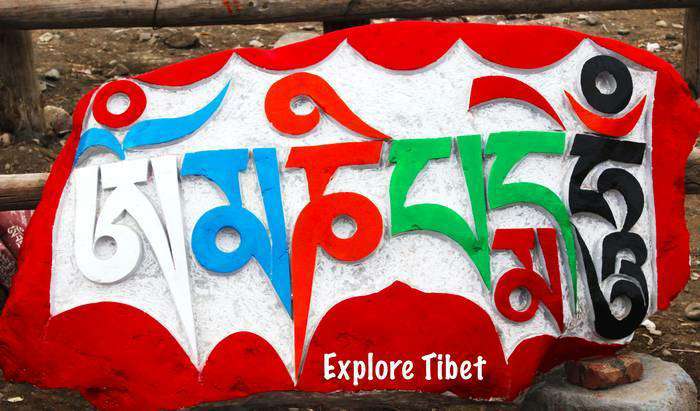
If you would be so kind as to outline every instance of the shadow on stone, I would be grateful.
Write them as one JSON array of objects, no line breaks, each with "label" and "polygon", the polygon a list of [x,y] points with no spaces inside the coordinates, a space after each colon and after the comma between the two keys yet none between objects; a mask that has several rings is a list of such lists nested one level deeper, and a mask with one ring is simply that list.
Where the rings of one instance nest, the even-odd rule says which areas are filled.
[{"label": "shadow on stone", "polygon": [[476,402],[462,399],[455,396],[426,393],[391,391],[375,391],[355,393],[339,393],[274,392],[254,395],[243,399],[202,405],[190,409],[200,411],[247,410],[288,410],[292,411],[309,410],[423,410],[480,411],[516,410],[516,405],[509,404]]}]

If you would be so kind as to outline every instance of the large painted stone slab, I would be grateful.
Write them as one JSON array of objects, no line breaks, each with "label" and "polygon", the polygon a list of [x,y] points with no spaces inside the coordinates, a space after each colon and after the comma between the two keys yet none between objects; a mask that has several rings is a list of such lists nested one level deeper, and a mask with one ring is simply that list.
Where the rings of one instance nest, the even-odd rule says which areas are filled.
[{"label": "large painted stone slab", "polygon": [[49,387],[73,387],[102,408],[171,408],[274,390],[335,391],[393,389],[444,392],[480,399],[513,399],[529,385],[537,373],[570,358],[612,352],[624,345],[644,318],[666,307],[687,281],[689,248],[683,208],[683,170],[700,125],[697,108],[680,76],[665,62],[630,45],[555,28],[423,23],[402,23],[361,27],[274,50],[237,49],[174,65],[135,78],[113,81],[91,92],[77,104],[73,133],[54,167],[41,202],[27,232],[12,295],[0,320],[0,361],[6,377]]}]

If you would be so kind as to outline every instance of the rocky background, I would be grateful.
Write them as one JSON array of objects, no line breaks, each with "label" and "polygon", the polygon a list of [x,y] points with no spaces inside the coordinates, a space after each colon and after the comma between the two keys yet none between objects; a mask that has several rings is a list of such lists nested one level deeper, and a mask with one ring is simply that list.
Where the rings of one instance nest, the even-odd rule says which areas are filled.
[{"label": "rocky background", "polygon": [[[38,31],[33,33],[37,66],[37,77],[41,85],[45,117],[51,134],[30,142],[16,142],[11,134],[0,131],[0,174],[47,172],[64,143],[70,128],[70,114],[78,99],[92,88],[113,78],[134,75],[182,60],[212,53],[223,49],[243,47],[271,48],[315,37],[322,33],[322,26],[319,22],[264,25],[145,29],[97,29]],[[691,252],[692,276],[684,292],[674,301],[670,310],[656,314],[637,331],[629,349],[654,355],[680,364],[700,386],[700,210],[700,149],[696,148],[688,173],[686,210],[692,245]],[[601,36],[612,37],[655,53],[679,69],[682,55],[683,10],[646,10],[636,11],[574,13],[545,15],[465,16],[439,20],[455,22],[463,21],[498,24],[521,24],[558,26]],[[228,406],[283,409],[344,409],[351,408],[414,409],[433,408],[484,409],[482,405],[466,405],[454,398],[415,396],[392,400],[390,395],[368,398],[358,403],[340,397],[331,401],[311,396],[304,400],[294,397],[276,396],[272,399],[254,399],[249,403],[242,402],[212,405],[217,409]],[[77,393],[64,390],[40,390],[28,385],[7,383],[0,380],[0,409],[45,410],[91,408]],[[377,25],[392,19],[372,21]],[[511,408],[495,405],[488,409]],[[5,216],[0,212],[0,223]]]}]

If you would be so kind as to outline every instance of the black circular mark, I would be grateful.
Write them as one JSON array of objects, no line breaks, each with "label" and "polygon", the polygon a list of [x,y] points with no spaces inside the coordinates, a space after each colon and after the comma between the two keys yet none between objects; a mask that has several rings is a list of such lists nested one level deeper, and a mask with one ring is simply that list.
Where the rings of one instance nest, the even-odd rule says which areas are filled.
[{"label": "black circular mark", "polygon": [[[581,74],[581,87],[584,95],[588,103],[595,109],[603,113],[610,114],[615,114],[621,112],[628,104],[631,98],[633,90],[633,85],[631,75],[629,70],[625,64],[616,58],[609,56],[600,55],[591,58],[584,64]],[[615,89],[612,93],[608,94],[603,93],[597,86],[596,81],[599,75],[604,73],[608,73],[614,78],[616,85]]]}]

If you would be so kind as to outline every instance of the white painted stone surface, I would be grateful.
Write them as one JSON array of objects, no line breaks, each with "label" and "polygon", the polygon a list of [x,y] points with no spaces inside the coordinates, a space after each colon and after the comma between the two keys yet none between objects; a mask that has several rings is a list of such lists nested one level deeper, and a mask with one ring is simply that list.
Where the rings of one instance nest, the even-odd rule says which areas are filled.
[{"label": "white painted stone surface", "polygon": [[[423,138],[481,134],[484,142],[489,132],[512,130],[556,130],[559,126],[541,111],[516,102],[502,101],[467,110],[472,79],[488,75],[506,75],[522,80],[540,92],[552,105],[567,128],[567,153],[574,135],[585,130],[571,110],[564,95],[565,89],[583,100],[579,87],[581,65],[593,55],[612,53],[586,40],[564,59],[544,69],[516,70],[491,64],[459,41],[433,65],[414,71],[391,71],[368,62],[345,42],[317,65],[293,71],[275,72],[257,68],[236,55],[213,77],[184,88],[158,87],[142,83],[149,104],[140,120],[188,115],[206,104],[231,80],[231,86],[218,112],[192,136],[171,144],[126,152],[127,160],[176,156],[181,164],[184,153],[215,149],[277,147],[288,242],[298,214],[309,200],[304,172],[283,169],[291,147],[365,140],[324,116],[317,128],[302,137],[281,136],[269,123],[264,112],[264,98],[271,84],[293,72],[304,71],[322,76],[361,119],[394,139]],[[51,313],[55,315],[78,306],[99,301],[113,301],[131,305],[156,318],[177,340],[200,370],[216,344],[231,333],[248,330],[268,340],[293,374],[293,323],[260,266],[253,260],[231,277],[214,276],[197,263],[189,244],[194,224],[207,210],[227,203],[221,191],[202,177],[181,177],[179,187],[186,248],[188,283],[170,281],[158,260],[156,246],[149,243],[133,217],[127,216],[119,223],[134,228],[141,238],[143,253],[141,262],[131,274],[111,285],[92,281],[81,272],[74,250],[77,222],[91,217],[76,207],[77,176],[89,167],[120,161],[113,154],[87,156],[73,172],[65,188],[55,222],[51,293]],[[312,295],[306,345],[325,312],[347,298],[378,292],[397,280],[423,291],[451,293],[473,300],[488,312],[499,332],[507,356],[521,340],[539,334],[559,335],[556,325],[542,305],[532,320],[521,324],[508,321],[496,311],[492,297],[466,253],[453,241],[432,233],[408,233],[390,237],[389,181],[393,166],[388,165],[386,144],[380,168],[341,168],[325,192],[352,191],[368,197],[380,209],[384,222],[384,236],[375,253],[358,263],[337,262],[319,250]],[[633,102],[648,96],[642,119],[626,139],[648,143],[643,166],[628,168],[645,190],[645,210],[634,229],[650,246],[650,255],[644,267],[653,305],[656,299],[655,253],[651,163],[651,119],[655,74],[619,57],[629,65],[634,84]],[[407,205],[428,202],[452,207],[473,227],[467,190],[455,152],[449,160],[429,162],[409,193]],[[567,204],[566,186],[576,158],[531,155],[515,168],[506,182],[525,181],[540,184],[556,192]],[[560,262],[567,334],[601,342],[592,329],[592,315],[581,268],[579,274],[577,314],[572,316],[570,276],[561,244]],[[488,212],[490,243],[496,228],[557,227],[550,216],[528,204]],[[254,165],[239,176],[244,206],[267,225]],[[581,235],[591,245],[594,261],[600,260],[601,239],[614,228],[598,217],[576,216],[573,221],[586,223]],[[173,198],[162,204],[151,171],[148,182],[138,186],[154,206],[164,227],[176,217]],[[509,253],[493,252],[491,261],[492,283],[516,263]],[[626,208],[619,196],[608,197],[619,222]],[[189,298],[194,322],[194,340],[190,341],[188,313],[182,298]],[[100,126],[90,114],[84,128]],[[180,252],[174,254],[175,265],[182,264]],[[107,199],[101,194],[97,206],[101,208]],[[485,160],[486,177],[493,160]],[[594,181],[587,181],[583,188],[591,188]],[[125,131],[115,133],[122,140]]]}]

